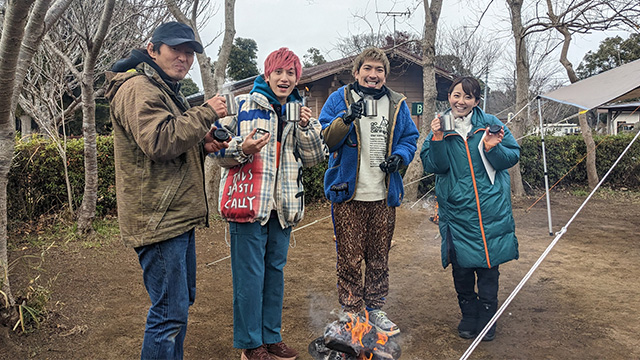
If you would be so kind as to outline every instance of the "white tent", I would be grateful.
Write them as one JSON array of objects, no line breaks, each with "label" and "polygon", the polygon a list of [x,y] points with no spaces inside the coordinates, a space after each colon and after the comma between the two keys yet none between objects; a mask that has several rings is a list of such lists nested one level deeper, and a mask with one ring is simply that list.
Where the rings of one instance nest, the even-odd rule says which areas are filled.
[{"label": "white tent", "polygon": [[639,59],[575,83],[555,90],[539,96],[540,97],[566,104],[575,106],[585,110],[590,110],[598,107],[604,104],[633,98],[640,97],[640,59]]},{"label": "white tent", "polygon": [[640,97],[640,59],[639,59],[572,84],[538,96],[538,110],[540,122],[540,130],[542,142],[543,163],[548,215],[549,233],[553,236],[549,194],[549,188],[546,159],[542,116],[540,99],[542,98],[578,107],[585,111],[593,109],[605,104],[633,98]]}]

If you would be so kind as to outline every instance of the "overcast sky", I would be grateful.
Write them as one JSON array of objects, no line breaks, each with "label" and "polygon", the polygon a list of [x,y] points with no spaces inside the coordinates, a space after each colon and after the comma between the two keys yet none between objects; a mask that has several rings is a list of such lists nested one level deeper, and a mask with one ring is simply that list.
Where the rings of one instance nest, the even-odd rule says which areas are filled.
[{"label": "overcast sky", "polygon": [[[271,52],[283,46],[290,48],[302,59],[310,47],[318,48],[324,57],[329,61],[341,58],[341,53],[336,49],[337,39],[351,35],[370,32],[370,27],[364,20],[358,19],[356,15],[365,17],[376,32],[381,25],[385,32],[393,32],[394,18],[377,12],[411,12],[409,16],[395,16],[395,25],[397,30],[421,34],[424,21],[424,8],[420,1],[410,0],[237,0],[235,8],[236,37],[249,38],[255,40],[258,46],[258,67],[262,71],[265,57]],[[470,1],[445,0],[438,26],[454,28],[464,23],[473,23],[481,12],[479,7],[471,8],[464,4]],[[495,28],[500,22],[504,23],[501,35],[491,40],[513,42],[508,21],[508,13],[503,1],[494,2],[491,10],[482,21],[482,26]],[[590,50],[596,50],[601,40],[616,33],[583,35],[573,41],[569,57],[576,68],[586,52]],[[205,46],[224,29],[223,9],[220,9],[201,33]],[[221,36],[206,48],[208,55],[214,59],[222,41]],[[196,60],[189,75],[202,87]],[[485,2],[481,0],[473,3]]]}]

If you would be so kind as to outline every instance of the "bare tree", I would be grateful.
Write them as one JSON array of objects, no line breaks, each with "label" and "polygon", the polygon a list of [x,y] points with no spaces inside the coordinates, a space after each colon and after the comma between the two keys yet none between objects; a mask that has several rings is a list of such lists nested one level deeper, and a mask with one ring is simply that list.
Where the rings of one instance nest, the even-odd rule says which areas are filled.
[{"label": "bare tree", "polygon": [[158,10],[160,2],[141,0],[118,2],[118,19],[112,21],[116,5],[116,0],[102,0],[80,1],[75,0],[64,18],[64,22],[58,25],[56,33],[51,33],[45,38],[48,48],[65,66],[68,82],[79,84],[81,94],[79,98],[69,94],[74,100],[72,105],[81,105],[83,124],[85,177],[82,203],[78,210],[77,217],[79,233],[92,233],[97,201],[98,179],[95,115],[95,99],[102,95],[103,89],[99,83],[102,76],[121,54],[142,43],[149,33],[149,28],[165,17]]},{"label": "bare tree", "polygon": [[235,27],[234,14],[235,0],[225,0],[225,28],[223,42],[219,52],[214,71],[214,77],[213,88],[210,93],[205,93],[205,95],[209,97],[216,93],[222,86],[224,82],[226,70],[235,36]]},{"label": "bare tree", "polygon": [[[532,28],[553,28],[561,35],[562,47],[559,60],[565,69],[571,84],[579,81],[572,64],[568,59],[568,51],[574,34],[611,29],[620,29],[637,28],[637,24],[640,17],[640,3],[636,0],[593,0],[571,1],[554,1],[546,0],[547,19],[542,17]],[[599,180],[596,168],[596,158],[595,145],[585,111],[580,113],[578,117],[582,135],[586,145],[587,153],[586,164],[589,188],[594,189]]]},{"label": "bare tree", "polygon": [[1,6],[5,10],[2,22],[2,38],[0,42],[0,291],[5,295],[0,298],[5,300],[5,304],[12,307],[15,303],[10,288],[8,276],[7,251],[7,198],[6,193],[9,170],[13,156],[15,131],[14,126],[14,114],[17,101],[16,93],[21,86],[34,54],[43,36],[59,18],[69,5],[70,0],[57,0],[51,5],[51,0],[36,0],[34,6],[34,0],[8,0],[2,2]]},{"label": "bare tree", "polygon": [[420,178],[423,172],[423,168],[420,157],[421,146],[430,131],[431,120],[429,115],[435,113],[437,93],[435,66],[436,46],[435,48],[438,26],[438,22],[442,8],[443,0],[432,0],[429,5],[428,1],[424,0],[425,21],[424,25],[422,42],[423,96],[423,102],[424,106],[423,111],[425,120],[429,119],[429,121],[424,121],[420,129],[420,136],[418,140],[418,147],[414,159],[410,164],[405,174],[405,179],[408,184],[405,189],[405,199],[414,200],[417,198],[418,183],[409,184]]},{"label": "bare tree", "polygon": [[[531,3],[531,19],[523,24],[523,0],[506,0],[511,16],[512,29],[516,46],[516,109],[523,109],[529,102],[529,94],[532,69],[527,55],[525,38],[529,39],[533,34],[546,32],[547,41],[553,41],[552,36],[547,30],[556,29],[561,36],[560,40],[550,47],[547,56],[560,45],[561,49],[560,61],[572,82],[577,81],[572,65],[568,60],[567,55],[572,36],[574,34],[618,28],[637,28],[638,17],[640,16],[640,4],[635,0],[564,0],[560,1],[540,0]],[[587,166],[590,187],[594,187],[598,181],[597,173],[595,169],[595,146],[591,134],[591,130],[584,114],[579,118],[588,153]],[[517,187],[521,186],[519,164],[510,171],[512,175],[512,188],[516,196],[521,193]],[[517,117],[514,128],[516,136],[522,135],[524,129],[522,117]]]},{"label": "bare tree", "polygon": [[[225,79],[225,73],[235,34],[235,25],[234,16],[235,0],[225,0],[224,4],[225,26],[223,42],[219,52],[214,71],[211,71],[211,60],[207,55],[206,50],[201,54],[196,54],[200,68],[201,78],[203,83],[205,99],[212,97],[221,89]],[[195,35],[197,40],[202,43],[198,28],[198,25],[203,25],[209,18],[202,14],[209,15],[213,9],[209,9],[209,12],[204,11],[209,4],[209,0],[201,4],[198,0],[186,1],[182,4],[175,0],[166,0],[167,5],[173,15],[177,20],[190,26],[194,29]],[[205,185],[210,213],[217,213],[218,205],[218,187],[220,179],[220,168],[211,158],[207,157],[205,161]],[[192,14],[187,18],[186,13]]]},{"label": "bare tree", "polygon": [[384,36],[378,33],[366,33],[362,34],[357,34],[346,37],[339,38],[335,46],[338,51],[340,52],[342,57],[347,57],[359,54],[367,48],[372,47],[382,47],[384,44]]},{"label": "bare tree", "polygon": [[26,27],[25,34],[20,50],[18,64],[16,71],[16,79],[15,88],[12,95],[12,105],[11,110],[14,111],[17,103],[26,74],[30,66],[33,57],[42,41],[44,35],[54,24],[68,8],[72,0],[56,0],[52,5],[50,0],[38,0],[35,5]]},{"label": "bare tree", "polygon": [[456,57],[460,60],[460,64],[467,73],[459,73],[456,75],[467,76],[472,76],[483,80],[490,71],[492,66],[496,66],[499,62],[504,52],[504,45],[498,41],[486,41],[487,35],[479,33],[477,29],[464,26],[455,28],[446,28],[440,29],[437,39],[436,48],[439,49],[439,56],[450,54]]},{"label": "bare tree", "polygon": [[[520,110],[528,106],[529,100],[530,72],[529,55],[527,50],[526,35],[526,30],[522,21],[522,10],[523,0],[506,0],[510,12],[512,32],[515,44],[516,84],[516,116],[513,120],[513,125],[510,127],[513,134],[516,138],[520,138],[524,133],[526,119]],[[511,187],[513,195],[517,197],[521,197],[525,195],[519,162],[509,170],[511,181]]]},{"label": "bare tree", "polygon": [[[97,198],[98,178],[95,114],[95,97],[94,90],[96,63],[101,51],[103,43],[110,25],[116,0],[106,0],[102,5],[100,1],[96,2],[102,6],[102,14],[95,30],[83,34],[85,40],[83,69],[81,74],[75,74],[81,79],[80,83],[82,98],[84,153],[85,183],[83,201],[78,213],[78,232],[83,233],[93,233],[92,223],[95,216]],[[69,69],[76,70],[71,65]],[[82,2],[87,5],[87,1]]]},{"label": "bare tree", "polygon": [[6,0],[5,5],[4,19],[0,44],[0,294],[0,312],[8,314],[10,318],[15,314],[15,310],[11,310],[16,303],[12,294],[8,276],[7,231],[7,192],[8,174],[13,156],[14,148],[14,118],[12,114],[11,101],[16,78],[19,54],[15,49],[20,49],[25,33],[25,26],[29,17],[29,11],[34,0]]},{"label": "bare tree", "polygon": [[[78,82],[68,76],[68,72],[64,66],[59,66],[59,59],[54,55],[55,51],[45,43],[41,50],[33,57],[32,64],[27,73],[20,93],[18,102],[22,110],[35,120],[39,127],[55,145],[60,157],[64,171],[67,190],[68,212],[73,216],[74,208],[71,183],[68,174],[68,168],[66,156],[66,140],[65,120],[69,118],[81,103],[81,99],[74,94],[74,90],[79,86]],[[72,100],[65,106],[64,97]],[[71,40],[68,45],[73,46]],[[75,61],[80,61],[76,57]]]}]

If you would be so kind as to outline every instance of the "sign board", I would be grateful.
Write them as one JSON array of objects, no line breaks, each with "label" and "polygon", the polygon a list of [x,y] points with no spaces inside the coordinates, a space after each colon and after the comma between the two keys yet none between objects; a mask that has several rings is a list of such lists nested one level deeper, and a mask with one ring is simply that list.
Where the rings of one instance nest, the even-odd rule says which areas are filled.
[{"label": "sign board", "polygon": [[411,115],[422,115],[423,111],[423,103],[421,102],[412,102],[411,107]]}]

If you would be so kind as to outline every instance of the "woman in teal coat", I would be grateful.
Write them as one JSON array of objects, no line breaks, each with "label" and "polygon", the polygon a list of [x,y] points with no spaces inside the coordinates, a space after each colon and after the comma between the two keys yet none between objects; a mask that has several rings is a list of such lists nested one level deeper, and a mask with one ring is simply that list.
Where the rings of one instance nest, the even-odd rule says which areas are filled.
[{"label": "woman in teal coat", "polygon": [[[451,263],[454,283],[463,318],[458,327],[459,335],[464,338],[474,338],[485,326],[497,310],[499,265],[518,257],[518,246],[511,206],[510,178],[507,170],[518,162],[521,150],[509,129],[494,116],[485,113],[477,106],[480,100],[480,85],[475,78],[463,77],[455,80],[450,87],[448,97],[451,109],[447,111],[454,118],[455,130],[444,131],[439,116],[430,123],[432,131],[422,145],[421,157],[425,172],[436,174],[436,192],[439,208],[439,227],[442,240],[441,247],[442,262],[444,267]],[[495,324],[482,340],[489,341],[495,337]]]}]

